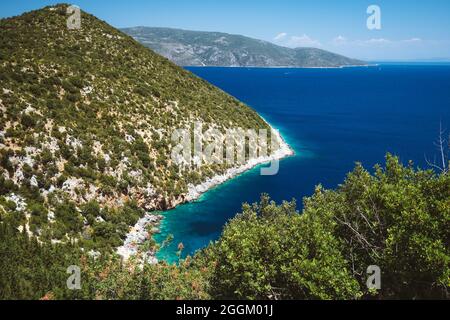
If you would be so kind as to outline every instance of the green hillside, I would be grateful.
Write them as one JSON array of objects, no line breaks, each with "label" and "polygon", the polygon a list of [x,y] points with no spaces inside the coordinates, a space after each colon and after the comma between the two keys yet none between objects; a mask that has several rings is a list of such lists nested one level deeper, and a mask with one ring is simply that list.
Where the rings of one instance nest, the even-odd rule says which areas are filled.
[{"label": "green hillside", "polygon": [[80,30],[70,30],[66,27],[67,5],[59,5],[0,20],[0,219],[25,230],[43,240],[66,241],[70,238],[84,241],[88,247],[119,246],[125,233],[146,210],[171,208],[184,201],[189,184],[195,185],[214,175],[225,171],[231,165],[225,164],[204,165],[200,167],[181,167],[171,162],[171,134],[174,129],[189,128],[195,120],[219,129],[234,128],[269,128],[256,112],[218,89],[151,51],[128,36],[89,14],[82,12]]},{"label": "green hillside", "polygon": [[176,63],[183,66],[224,66],[247,67],[339,67],[352,65],[365,65],[365,62],[349,58],[323,50],[315,48],[297,48],[293,49],[276,45],[269,42],[238,35],[216,32],[202,32],[168,28],[134,27],[121,29],[126,33],[132,36],[146,46]]}]

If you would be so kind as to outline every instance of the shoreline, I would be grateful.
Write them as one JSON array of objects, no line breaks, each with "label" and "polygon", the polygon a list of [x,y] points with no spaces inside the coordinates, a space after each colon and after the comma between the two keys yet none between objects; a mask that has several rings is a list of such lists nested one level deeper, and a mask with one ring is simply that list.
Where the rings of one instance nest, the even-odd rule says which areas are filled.
[{"label": "shoreline", "polygon": [[188,185],[188,193],[186,197],[186,202],[191,202],[201,197],[201,195],[213,188],[247,171],[252,169],[257,166],[263,164],[276,160],[280,160],[287,157],[295,155],[294,151],[284,140],[278,130],[274,129],[265,119],[260,116],[269,126],[277,139],[279,144],[279,148],[274,153],[269,156],[265,156],[251,159],[244,164],[238,167],[229,168],[225,173],[217,175],[211,178],[196,186],[192,185]]},{"label": "shoreline", "polygon": [[379,65],[378,63],[376,64],[372,64],[350,65],[333,66],[325,67],[319,67],[297,66],[180,66],[183,68],[234,68],[239,69],[237,68],[260,69],[342,69],[346,68],[365,67],[375,67]]},{"label": "shoreline", "polygon": [[[269,162],[278,160],[295,155],[295,152],[283,138],[278,130],[273,127],[261,116],[263,120],[271,129],[278,142],[278,149],[270,155],[251,159],[241,166],[229,168],[225,173],[216,175],[197,185],[188,184],[188,191],[184,201],[176,205],[176,206],[192,202],[199,199],[203,194],[212,189],[237,176],[258,166]],[[148,212],[141,218],[140,218],[127,234],[125,239],[123,245],[117,248],[116,253],[122,257],[125,262],[131,257],[135,256],[139,251],[139,247],[153,236],[153,234],[159,231],[158,227],[163,217],[152,212]],[[157,264],[158,260],[154,251],[150,251],[143,254],[143,260],[148,263],[153,264]],[[150,226],[155,232],[148,232]]]}]

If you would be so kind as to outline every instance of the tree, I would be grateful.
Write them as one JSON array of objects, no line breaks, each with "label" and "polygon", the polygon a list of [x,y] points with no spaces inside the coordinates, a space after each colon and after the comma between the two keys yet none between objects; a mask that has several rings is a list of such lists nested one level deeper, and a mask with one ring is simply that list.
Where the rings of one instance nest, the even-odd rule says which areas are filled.
[{"label": "tree", "polygon": [[[341,251],[348,263],[353,275],[364,289],[367,277],[366,270],[369,265],[378,265],[382,272],[382,286],[378,298],[440,298],[448,296],[448,287],[450,276],[449,236],[450,206],[450,176],[446,173],[437,174],[430,170],[415,170],[411,164],[405,168],[397,158],[388,154],[386,158],[386,168],[376,167],[373,176],[359,164],[336,191],[318,189],[314,196],[305,200],[304,216],[314,215],[324,223],[334,225],[332,233],[341,243]],[[369,297],[369,292],[365,289],[365,295]]]},{"label": "tree", "polygon": [[330,234],[330,226],[323,224],[314,216],[300,215],[296,210],[295,202],[284,202],[280,207],[270,200],[267,195],[263,195],[260,204],[244,205],[243,211],[226,226],[220,240],[205,251],[206,259],[213,267],[211,282],[212,293],[215,298],[249,299],[356,299],[360,294],[358,283],[353,277],[340,250],[339,241]]},{"label": "tree", "polygon": [[[450,232],[450,174],[443,172],[437,174],[431,170],[415,170],[411,165],[404,167],[395,156],[387,155],[385,168],[375,166],[375,173],[371,174],[358,164],[353,172],[349,173],[344,183],[336,190],[324,190],[318,185],[313,196],[305,199],[302,215],[295,212],[295,203],[284,203],[278,207],[264,195],[259,204],[244,205],[242,213],[227,224],[220,239],[198,255],[197,260],[202,262],[212,270],[210,276],[212,295],[217,298],[262,299],[287,298],[306,299],[310,298],[331,299],[343,299],[363,297],[418,299],[422,298],[445,298],[449,296],[450,262],[449,246]],[[372,265],[380,266],[382,274],[381,290],[374,292],[366,288],[367,268]]]}]

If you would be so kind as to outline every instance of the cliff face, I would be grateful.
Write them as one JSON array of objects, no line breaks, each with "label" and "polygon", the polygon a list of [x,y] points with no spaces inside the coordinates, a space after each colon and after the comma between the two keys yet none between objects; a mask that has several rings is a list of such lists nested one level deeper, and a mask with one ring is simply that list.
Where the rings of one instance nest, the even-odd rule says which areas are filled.
[{"label": "cliff face", "polygon": [[298,48],[294,49],[278,46],[272,43],[243,36],[216,32],[203,32],[166,28],[135,27],[122,30],[146,46],[181,66],[211,66],[244,67],[338,67],[352,65],[364,65],[364,62],[346,57],[316,48]]},{"label": "cliff face", "polygon": [[201,183],[209,177],[225,172],[231,165],[221,164],[179,167],[171,161],[171,134],[174,129],[190,127],[196,121],[223,130],[236,127],[257,129],[269,127],[256,112],[225,93],[146,48],[130,37],[87,13],[81,12],[81,29],[67,29],[67,5],[59,5],[27,13],[22,16],[0,20],[0,222],[9,223],[38,237],[43,241],[65,241],[69,238],[84,242],[89,247],[119,245],[129,227],[135,223],[144,210],[171,208],[185,200],[190,186]]}]

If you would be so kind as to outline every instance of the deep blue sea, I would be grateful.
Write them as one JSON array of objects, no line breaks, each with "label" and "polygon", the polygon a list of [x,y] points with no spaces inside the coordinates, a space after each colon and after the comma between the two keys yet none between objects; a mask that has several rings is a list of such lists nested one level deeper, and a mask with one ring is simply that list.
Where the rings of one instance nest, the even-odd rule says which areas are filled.
[{"label": "deep blue sea", "polygon": [[440,121],[450,132],[450,65],[397,65],[388,64],[379,66],[336,69],[274,69],[252,68],[187,68],[192,72],[217,86],[252,107],[281,132],[283,136],[296,152],[295,156],[281,161],[279,174],[272,176],[259,176],[259,169],[254,169],[206,193],[197,202],[180,206],[173,210],[163,213],[165,217],[161,226],[161,232],[155,239],[160,242],[170,234],[174,236],[173,242],[158,253],[158,258],[172,262],[176,261],[176,247],[181,241],[184,245],[183,256],[193,253],[219,237],[225,223],[239,211],[242,203],[258,201],[261,193],[269,193],[276,202],[297,198],[300,206],[302,197],[312,194],[316,185],[320,183],[328,188],[336,187],[354,167],[355,162],[362,162],[365,167],[371,168],[377,163],[383,163],[385,154],[390,152],[399,156],[404,163],[412,159],[417,166],[426,167],[425,155],[432,159],[437,153],[434,143],[438,137]]}]

